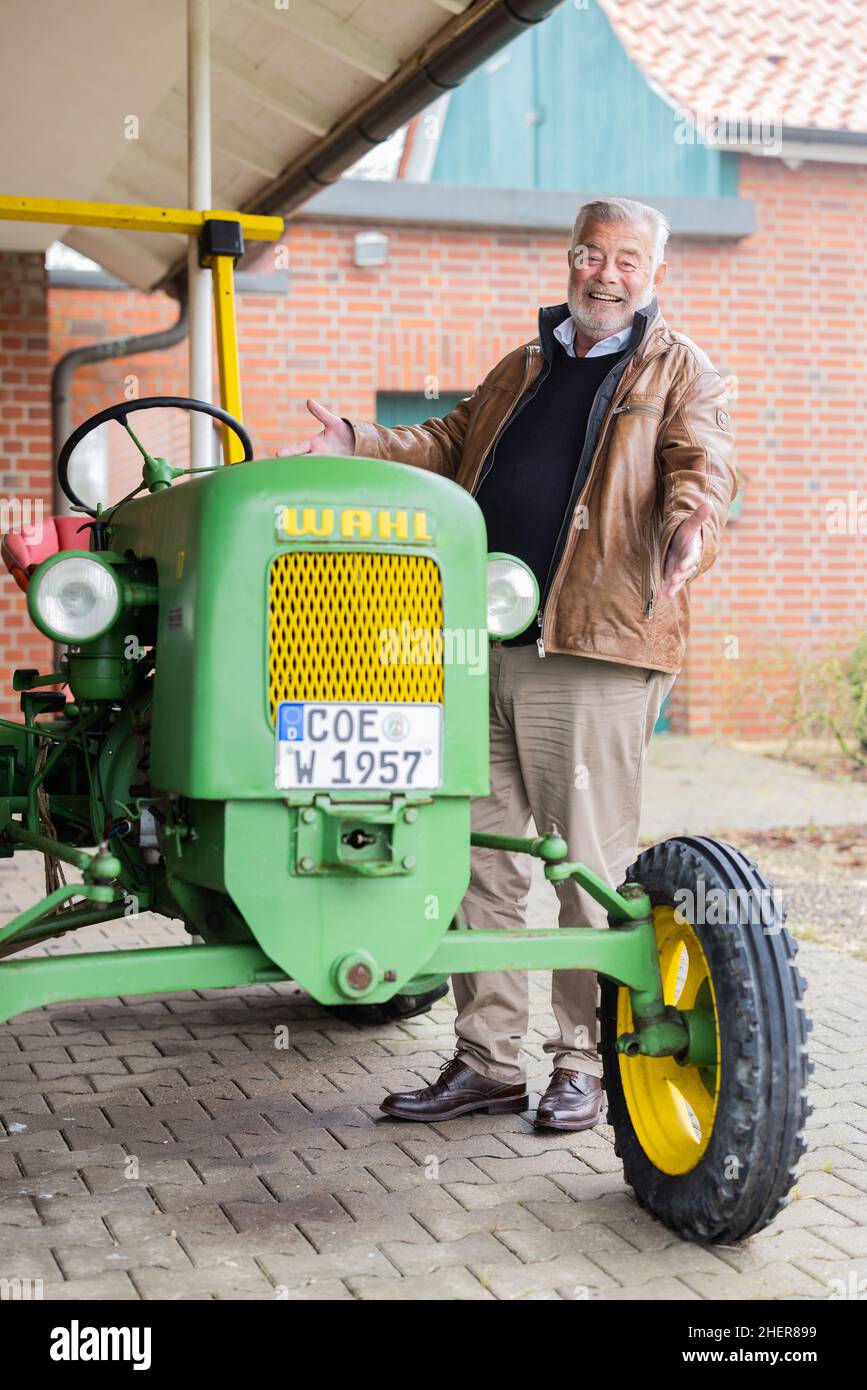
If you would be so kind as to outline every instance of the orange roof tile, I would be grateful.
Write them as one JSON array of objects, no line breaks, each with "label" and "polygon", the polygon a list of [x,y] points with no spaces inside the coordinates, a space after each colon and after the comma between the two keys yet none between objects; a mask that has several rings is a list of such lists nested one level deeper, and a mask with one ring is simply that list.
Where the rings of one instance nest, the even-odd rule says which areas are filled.
[{"label": "orange roof tile", "polygon": [[765,0],[758,13],[753,0],[723,4],[716,0],[598,0],[631,60],[674,106],[708,119],[762,119],[789,127],[867,132],[867,3],[863,0],[810,0],[809,4],[788,0]]}]

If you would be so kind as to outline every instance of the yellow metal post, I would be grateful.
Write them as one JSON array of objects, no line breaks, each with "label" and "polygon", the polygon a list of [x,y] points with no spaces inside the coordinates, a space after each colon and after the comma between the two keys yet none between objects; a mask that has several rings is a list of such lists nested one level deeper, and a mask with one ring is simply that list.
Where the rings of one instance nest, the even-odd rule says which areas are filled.
[{"label": "yellow metal post", "polygon": [[[241,389],[234,289],[234,259],[228,255],[215,255],[209,259],[212,275],[221,403],[222,407],[243,423]],[[224,452],[226,465],[240,461],[243,456],[243,449],[236,435],[229,428],[224,428]]]}]

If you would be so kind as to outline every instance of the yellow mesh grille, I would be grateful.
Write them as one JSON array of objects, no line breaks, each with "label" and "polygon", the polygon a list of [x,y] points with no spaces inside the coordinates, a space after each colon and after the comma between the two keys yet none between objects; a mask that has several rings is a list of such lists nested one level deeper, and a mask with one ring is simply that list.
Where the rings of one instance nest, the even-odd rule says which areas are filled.
[{"label": "yellow mesh grille", "polygon": [[281,701],[357,700],[383,702],[441,702],[443,698],[442,634],[443,616],[441,576],[436,563],[428,557],[389,553],[296,551],[279,556],[272,564],[270,579],[269,689],[272,720]]}]

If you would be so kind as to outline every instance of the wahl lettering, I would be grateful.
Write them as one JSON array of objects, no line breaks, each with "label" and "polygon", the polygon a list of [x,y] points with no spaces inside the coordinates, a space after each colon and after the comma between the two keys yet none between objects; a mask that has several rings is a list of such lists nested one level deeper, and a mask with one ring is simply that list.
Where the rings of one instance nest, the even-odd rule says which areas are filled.
[{"label": "wahl lettering", "polygon": [[433,543],[435,538],[432,520],[425,511],[416,509],[366,508],[318,504],[304,505],[280,505],[275,508],[275,525],[278,538],[289,540],[299,539],[399,543]]}]

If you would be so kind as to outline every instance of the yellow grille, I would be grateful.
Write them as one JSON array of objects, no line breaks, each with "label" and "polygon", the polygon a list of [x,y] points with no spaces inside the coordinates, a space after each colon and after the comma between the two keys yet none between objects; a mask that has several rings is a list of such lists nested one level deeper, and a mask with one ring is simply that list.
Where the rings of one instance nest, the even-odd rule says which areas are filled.
[{"label": "yellow grille", "polygon": [[441,702],[443,698],[442,632],[443,624],[442,585],[438,566],[428,557],[389,553],[310,551],[287,552],[273,561],[270,578],[269,689],[272,720],[281,700],[315,701]]}]

